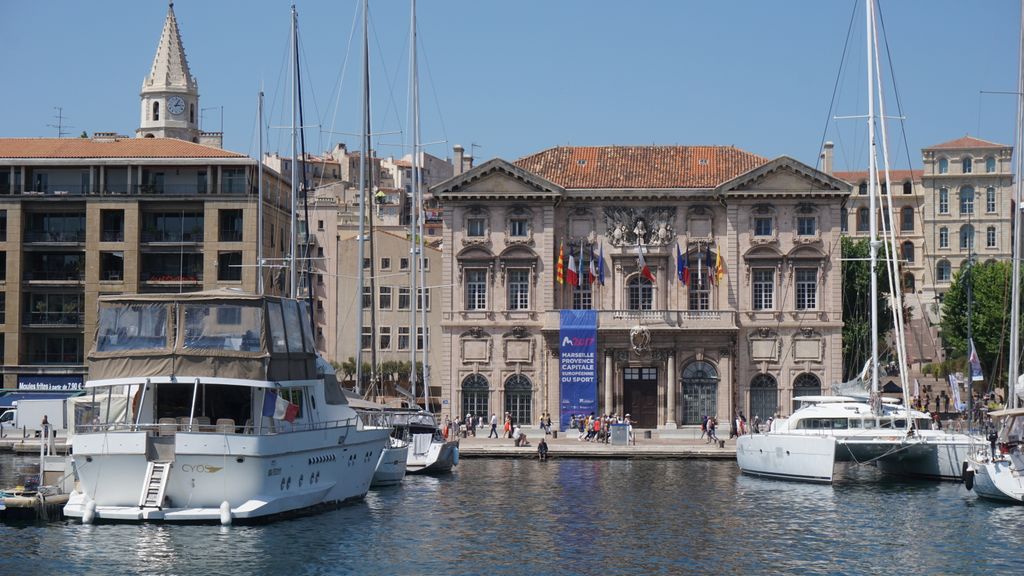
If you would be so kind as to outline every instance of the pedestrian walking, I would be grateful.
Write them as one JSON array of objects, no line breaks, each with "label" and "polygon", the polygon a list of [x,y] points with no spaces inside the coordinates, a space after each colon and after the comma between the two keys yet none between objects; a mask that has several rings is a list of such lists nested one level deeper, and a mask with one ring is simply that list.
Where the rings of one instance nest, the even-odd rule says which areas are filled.
[{"label": "pedestrian walking", "polygon": [[489,440],[492,436],[495,438],[499,438],[497,431],[497,425],[498,421],[496,416],[493,412],[490,421],[490,425],[491,429],[488,438]]}]

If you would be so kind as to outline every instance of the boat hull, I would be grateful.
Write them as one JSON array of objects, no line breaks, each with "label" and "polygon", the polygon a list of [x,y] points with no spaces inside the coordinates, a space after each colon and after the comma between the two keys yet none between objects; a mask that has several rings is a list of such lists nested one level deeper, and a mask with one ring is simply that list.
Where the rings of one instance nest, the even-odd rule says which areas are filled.
[{"label": "boat hull", "polygon": [[737,442],[737,464],[743,473],[779,479],[828,483],[833,479],[836,448],[835,437],[770,434],[741,435]]},{"label": "boat hull", "polygon": [[376,487],[394,485],[400,484],[404,478],[406,474],[409,446],[403,443],[399,445],[392,444],[383,450],[374,474],[371,486]]},{"label": "boat hull", "polygon": [[987,458],[983,462],[971,457],[967,461],[969,468],[973,473],[971,489],[981,498],[1001,502],[1024,503],[1024,478],[1008,459],[998,459],[993,461]]},{"label": "boat hull", "polygon": [[[407,462],[407,473],[412,474],[434,474],[450,472],[457,463],[458,459],[458,441],[438,441],[427,434],[415,434],[410,447]],[[418,438],[422,436],[427,439]]]},{"label": "boat hull", "polygon": [[351,426],[267,435],[196,433],[177,433],[173,440],[173,449],[162,502],[158,505],[140,506],[141,496],[147,482],[147,466],[155,457],[152,440],[145,432],[129,432],[78,434],[73,441],[73,450],[80,486],[63,510],[67,516],[81,518],[93,503],[95,519],[174,521],[223,521],[222,505],[226,502],[231,518],[247,519],[279,515],[359,498],[367,492],[380,455],[388,439],[388,429],[358,430]]},{"label": "boat hull", "polygon": [[912,440],[908,442],[908,448],[897,452],[891,456],[878,459],[878,468],[886,473],[920,478],[953,481],[962,481],[962,464],[967,458],[972,447],[979,442],[963,434],[950,434],[923,438],[917,441]]}]

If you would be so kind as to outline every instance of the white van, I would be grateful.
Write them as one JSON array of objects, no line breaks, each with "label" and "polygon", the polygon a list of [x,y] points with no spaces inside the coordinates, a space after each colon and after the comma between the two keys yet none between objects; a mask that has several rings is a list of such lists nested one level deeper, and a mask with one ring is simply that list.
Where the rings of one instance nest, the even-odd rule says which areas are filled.
[{"label": "white van", "polygon": [[0,414],[0,437],[7,435],[7,428],[12,429],[16,428],[16,409],[9,409]]}]

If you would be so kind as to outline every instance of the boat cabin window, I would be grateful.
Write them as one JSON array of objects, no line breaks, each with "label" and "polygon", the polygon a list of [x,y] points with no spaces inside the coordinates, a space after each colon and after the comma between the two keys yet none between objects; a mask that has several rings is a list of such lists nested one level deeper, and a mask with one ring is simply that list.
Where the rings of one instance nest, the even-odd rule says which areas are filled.
[{"label": "boat cabin window", "polygon": [[797,423],[796,428],[799,429],[844,429],[848,428],[848,420],[845,418],[804,418]]},{"label": "boat cabin window", "polygon": [[285,329],[288,352],[299,353],[304,351],[302,337],[301,324],[299,313],[298,303],[292,299],[283,301]]},{"label": "boat cabin window", "polygon": [[124,303],[120,304],[101,304],[96,348],[97,352],[163,349],[167,347],[168,306],[164,303]]},{"label": "boat cabin window", "polygon": [[316,345],[313,334],[311,319],[310,308],[308,302],[300,302],[300,317],[302,321],[302,326],[306,352],[316,354]]},{"label": "boat cabin window", "polygon": [[263,324],[263,311],[259,305],[216,304],[186,304],[184,310],[185,333],[184,338],[184,348],[199,349],[209,349],[248,352],[260,352],[260,335]]},{"label": "boat cabin window", "polygon": [[[187,426],[191,414],[195,417],[194,425],[199,426],[215,425],[219,421],[226,424],[227,419],[232,421],[235,429],[248,424],[252,417],[253,388],[241,386],[209,384],[200,384],[197,391],[192,383],[159,384],[155,392],[157,422],[161,419],[173,418],[179,426]],[[196,405],[193,413],[192,401],[194,392]],[[196,431],[213,431],[212,429],[196,428]]]},{"label": "boat cabin window", "polygon": [[273,352],[287,352],[284,323],[281,304],[280,302],[267,302],[267,312],[269,321],[271,350]]}]

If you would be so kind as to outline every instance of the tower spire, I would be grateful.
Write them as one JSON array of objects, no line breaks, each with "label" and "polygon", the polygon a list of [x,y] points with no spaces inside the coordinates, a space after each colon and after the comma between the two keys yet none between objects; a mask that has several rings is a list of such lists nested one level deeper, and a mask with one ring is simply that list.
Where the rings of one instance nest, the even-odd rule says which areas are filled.
[{"label": "tower spire", "polygon": [[187,91],[197,91],[196,81],[191,75],[183,46],[177,21],[173,8],[173,1],[169,1],[167,14],[150,73],[145,79],[142,86],[143,90],[157,88],[175,88]]}]

